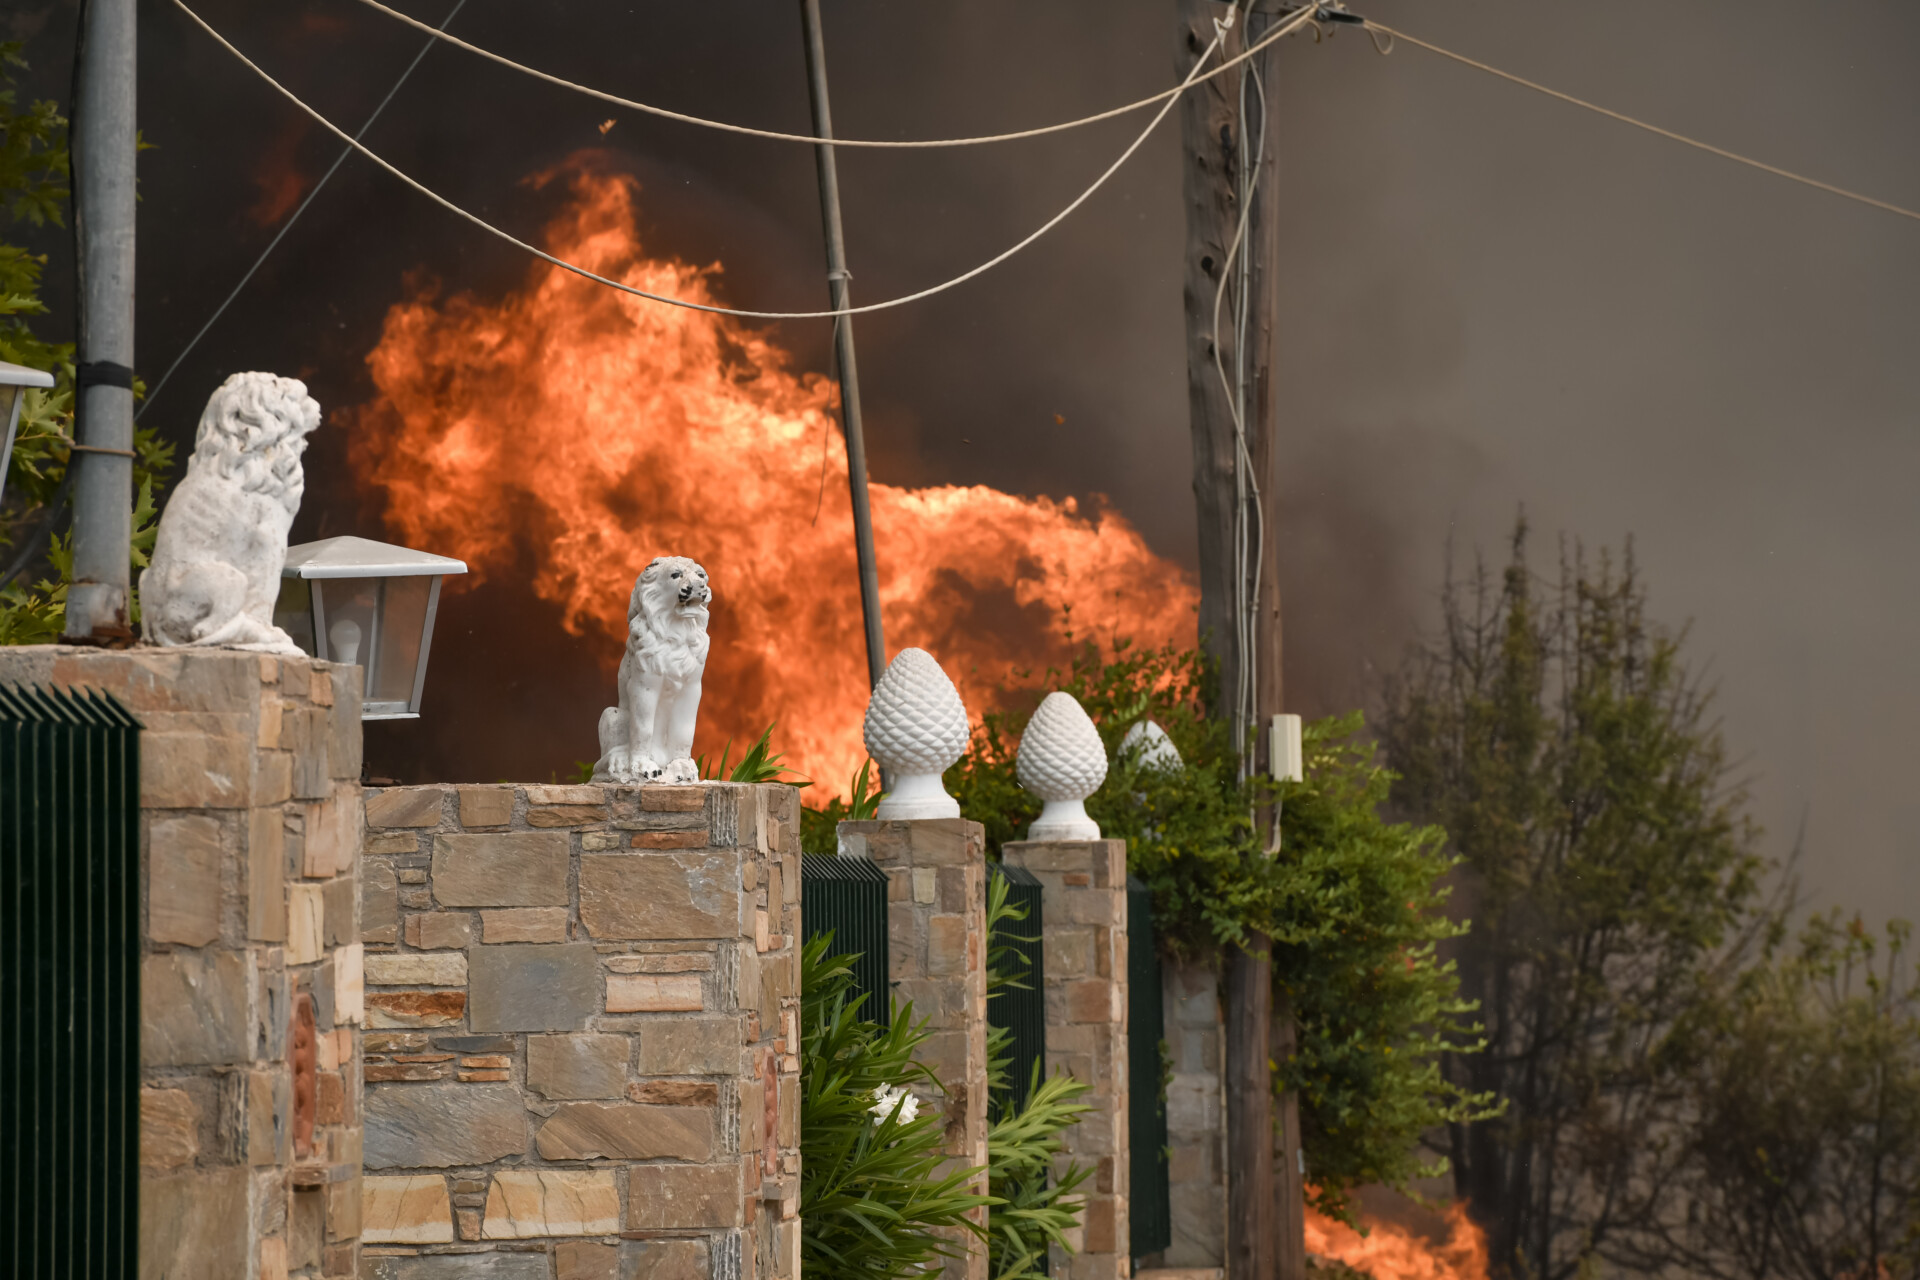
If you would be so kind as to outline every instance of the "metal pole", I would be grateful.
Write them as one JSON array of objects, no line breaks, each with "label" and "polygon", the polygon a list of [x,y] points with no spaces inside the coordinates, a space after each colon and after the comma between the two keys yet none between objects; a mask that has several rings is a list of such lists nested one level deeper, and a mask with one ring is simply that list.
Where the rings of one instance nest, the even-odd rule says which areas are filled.
[{"label": "metal pole", "polygon": [[134,329],[136,93],[136,0],[87,0],[82,12],[83,30],[72,161],[80,277],[79,363],[76,390],[78,419],[84,433],[68,465],[79,467],[74,489],[73,580],[68,596],[64,638],[82,642],[123,643],[129,640],[129,558],[132,516],[133,412],[132,375]]},{"label": "metal pole", "polygon": [[[839,376],[870,686],[878,684],[887,662],[880,606],[877,569],[868,493],[867,470],[854,343],[850,316],[835,317],[835,352]],[[834,147],[825,141],[816,150],[832,309],[839,311],[850,307],[850,274],[846,267]],[[815,134],[824,141],[833,138],[819,0],[802,0],[802,19],[808,59],[808,78]]]}]

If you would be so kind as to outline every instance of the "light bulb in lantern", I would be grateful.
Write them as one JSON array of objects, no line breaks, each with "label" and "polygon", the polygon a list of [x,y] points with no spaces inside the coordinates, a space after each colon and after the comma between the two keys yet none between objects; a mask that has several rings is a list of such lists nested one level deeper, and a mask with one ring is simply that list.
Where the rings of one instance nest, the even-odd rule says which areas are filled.
[{"label": "light bulb in lantern", "polygon": [[345,665],[357,665],[360,645],[363,633],[359,624],[349,618],[341,618],[328,628],[327,634],[334,660]]}]

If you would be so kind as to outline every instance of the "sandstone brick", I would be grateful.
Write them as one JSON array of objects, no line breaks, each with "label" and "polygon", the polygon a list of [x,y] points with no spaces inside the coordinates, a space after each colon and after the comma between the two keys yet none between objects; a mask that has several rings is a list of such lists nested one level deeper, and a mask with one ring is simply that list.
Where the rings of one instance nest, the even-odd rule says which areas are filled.
[{"label": "sandstone brick", "polygon": [[333,706],[336,700],[336,690],[333,678],[333,674],[328,665],[316,663],[309,668],[308,696],[313,703],[319,706]]},{"label": "sandstone brick", "polygon": [[303,856],[303,875],[312,878],[327,878],[351,869],[356,845],[362,828],[361,803],[358,790],[343,788],[327,802],[306,805]]},{"label": "sandstone brick", "polygon": [[470,945],[474,939],[472,917],[465,913],[417,913],[406,916],[403,933],[408,946],[426,950],[462,949]]},{"label": "sandstone brick", "polygon": [[618,1271],[620,1250],[617,1245],[588,1241],[565,1241],[555,1247],[555,1280],[623,1280]]},{"label": "sandstone brick", "polygon": [[733,1075],[741,1070],[744,1033],[739,1017],[665,1018],[648,1020],[638,1038],[638,1067],[641,1075]]},{"label": "sandstone brick", "polygon": [[[403,1256],[370,1256],[363,1259],[358,1280],[550,1280],[548,1261],[543,1253],[491,1252]],[[471,1238],[478,1239],[477,1221],[475,1230]]]},{"label": "sandstone brick", "polygon": [[715,955],[711,952],[678,953],[608,956],[603,963],[614,973],[675,973],[711,971],[714,967]]},{"label": "sandstone brick", "polygon": [[369,858],[362,863],[360,879],[360,911],[362,940],[369,943],[394,943],[398,941],[398,888],[394,868],[383,859]]},{"label": "sandstone brick", "polygon": [[291,1148],[291,1077],[285,1069],[249,1071],[246,1080],[246,1137],[248,1162],[254,1165],[284,1165],[289,1159]]},{"label": "sandstone brick", "polygon": [[529,805],[550,806],[605,806],[609,800],[610,789],[598,784],[568,784],[564,785],[529,785],[524,789]]},{"label": "sandstone brick", "polygon": [[565,1235],[605,1235],[619,1230],[619,1198],[614,1170],[503,1170],[495,1174],[489,1191],[483,1225],[484,1239],[510,1239]]},{"label": "sandstone brick", "polygon": [[631,847],[651,850],[696,849],[706,847],[709,842],[708,833],[703,829],[688,830],[654,830],[635,833],[630,839]]},{"label": "sandstone brick", "polygon": [[684,1106],[659,1106],[630,1103],[570,1102],[561,1104],[536,1133],[536,1150],[546,1160],[645,1159],[674,1159],[701,1162],[713,1157],[713,1116],[707,1109]]},{"label": "sandstone brick", "polygon": [[490,786],[486,787],[462,787],[458,789],[460,824],[467,828],[505,826],[510,823],[514,802],[514,789],[510,786]]},{"label": "sandstone brick", "polygon": [[732,937],[738,931],[739,893],[732,887],[739,883],[738,856],[731,851],[717,851],[644,854],[581,855],[579,875],[580,919],[592,937],[658,940]]},{"label": "sandstone brick", "polygon": [[718,1085],[710,1081],[653,1080],[627,1085],[626,1095],[630,1101],[661,1106],[683,1106],[712,1107],[718,1104]]},{"label": "sandstone brick", "polygon": [[450,952],[373,954],[365,957],[365,980],[369,985],[454,987],[466,985],[467,977],[467,958],[463,952]]},{"label": "sandstone brick", "polygon": [[143,1277],[185,1280],[189,1277],[249,1280],[249,1176],[245,1167],[227,1166],[141,1180],[139,1197],[138,1274]]},{"label": "sandstone brick", "polygon": [[411,787],[369,791],[365,797],[365,819],[368,827],[435,827],[440,823],[443,791],[438,787]]},{"label": "sandstone brick", "polygon": [[619,1247],[619,1263],[618,1280],[709,1280],[710,1250],[704,1240],[663,1238],[659,1239],[623,1241]]},{"label": "sandstone brick", "polygon": [[698,1011],[704,1007],[701,979],[696,975],[685,974],[667,975],[626,975],[612,974],[607,977],[606,1011],[610,1013],[676,1011]]},{"label": "sandstone brick", "polygon": [[489,907],[564,906],[568,904],[569,841],[563,832],[504,832],[489,834],[441,835],[434,837],[432,872],[434,898],[443,906]]},{"label": "sandstone brick", "polygon": [[368,855],[414,854],[420,852],[421,835],[417,830],[402,830],[367,832],[362,836],[362,853]]},{"label": "sandstone brick", "polygon": [[1120,1021],[1121,1015],[1120,989],[1116,983],[1103,980],[1091,979],[1064,983],[1065,1019],[1071,1023],[1103,1023]]},{"label": "sandstone brick", "polygon": [[470,1029],[476,1032],[574,1031],[583,1029],[598,1005],[598,967],[592,945],[584,943],[478,946],[469,951]]},{"label": "sandstone brick", "polygon": [[428,1047],[429,1039],[425,1034],[402,1032],[379,1032],[369,1031],[364,1035],[363,1048],[367,1054],[407,1053],[420,1052]]},{"label": "sandstone brick", "polygon": [[286,940],[288,925],[285,879],[284,827],[279,809],[253,809],[248,814],[247,887],[248,909],[248,937],[253,941],[280,942]]},{"label": "sandstone brick", "polygon": [[361,1199],[361,1239],[364,1244],[423,1244],[450,1243],[453,1239],[451,1205],[445,1179],[437,1174],[393,1177],[369,1176],[362,1178]]},{"label": "sandstone brick", "polygon": [[606,820],[607,813],[604,807],[579,806],[529,806],[525,816],[528,825],[535,828],[571,828]]},{"label": "sandstone brick", "polygon": [[581,848],[587,852],[603,852],[626,847],[629,842],[627,835],[621,831],[589,831],[581,835]]},{"label": "sandstone brick", "polygon": [[150,869],[148,935],[151,941],[203,946],[219,937],[222,872],[226,846],[220,821],[207,815],[154,815],[149,828]]},{"label": "sandstone brick", "polygon": [[140,1164],[146,1167],[168,1169],[192,1163],[199,1151],[198,1135],[199,1113],[190,1095],[185,1090],[144,1088],[140,1092]]},{"label": "sandstone brick", "polygon": [[699,786],[645,786],[640,791],[640,806],[643,811],[664,812],[696,812],[704,809],[707,789]]},{"label": "sandstone brick", "polygon": [[140,755],[142,808],[156,809],[214,809],[247,807],[252,798],[254,748],[248,737],[237,734],[216,736],[205,733],[147,733],[142,736]]},{"label": "sandstone brick", "polygon": [[327,1070],[316,1074],[315,1120],[318,1125],[352,1124],[354,1120],[347,1107],[344,1081],[340,1072]]},{"label": "sandstone brick", "polygon": [[294,758],[291,753],[283,751],[258,751],[252,755],[252,776],[248,802],[254,806],[277,806],[293,796],[292,766]]},{"label": "sandstone brick", "polygon": [[661,1164],[633,1166],[629,1171],[627,1227],[633,1230],[672,1229],[722,1229],[740,1226],[744,1207],[741,1168],[736,1164],[708,1165]]},{"label": "sandstone brick", "polygon": [[259,1246],[259,1258],[258,1273],[259,1280],[288,1280],[288,1242],[282,1235],[261,1239]]},{"label": "sandstone brick", "polygon": [[301,965],[317,962],[322,954],[325,931],[323,889],[316,884],[293,884],[287,889],[288,923],[285,957],[287,965]]},{"label": "sandstone brick", "polygon": [[565,942],[567,934],[568,909],[564,907],[534,907],[530,908],[499,908],[482,912],[483,938],[486,943],[520,943]]},{"label": "sandstone brick", "polygon": [[527,1116],[519,1092],[510,1085],[435,1083],[378,1085],[367,1089],[364,1101],[364,1160],[367,1168],[442,1168],[486,1164],[504,1157],[525,1154]]},{"label": "sandstone brick", "polygon": [[359,1184],[361,1176],[358,1170],[351,1181],[329,1183],[326,1189],[327,1203],[326,1227],[329,1243],[355,1239],[360,1233],[360,1218],[361,1200]]},{"label": "sandstone brick", "polygon": [[467,993],[463,991],[385,991],[366,994],[365,999],[366,1018],[370,1027],[381,1028],[432,1027],[458,1025],[464,1017],[467,1004]]},{"label": "sandstone brick", "polygon": [[364,946],[357,942],[336,948],[332,958],[334,993],[334,1019],[335,1023],[356,1024],[365,1021],[364,976]]},{"label": "sandstone brick", "polygon": [[613,1099],[621,1096],[626,1083],[629,1042],[626,1037],[583,1033],[571,1035],[532,1035],[527,1039],[527,1087],[545,1098],[559,1100]]},{"label": "sandstone brick", "polygon": [[323,903],[324,945],[332,947],[361,941],[358,922],[359,889],[351,876],[340,876],[321,885]]},{"label": "sandstone brick", "polygon": [[959,977],[968,973],[969,937],[969,917],[954,915],[934,915],[926,921],[926,935],[927,975],[935,977]]},{"label": "sandstone brick", "polygon": [[224,1065],[246,1062],[250,1056],[249,995],[244,957],[234,952],[171,952],[142,956],[141,1009],[142,1016],[141,1061],[148,1066]]}]

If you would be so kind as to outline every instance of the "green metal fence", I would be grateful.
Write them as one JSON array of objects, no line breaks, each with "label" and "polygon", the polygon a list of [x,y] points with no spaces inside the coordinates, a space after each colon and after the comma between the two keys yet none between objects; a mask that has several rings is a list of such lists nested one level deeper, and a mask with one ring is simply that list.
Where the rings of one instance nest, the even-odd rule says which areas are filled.
[{"label": "green metal fence", "polygon": [[[1046,1035],[1043,946],[1044,920],[1041,882],[1028,869],[996,863],[990,865],[990,874],[1006,883],[1008,905],[1024,910],[1024,919],[1002,921],[993,928],[991,948],[999,951],[1011,968],[1017,969],[1018,986],[1001,986],[991,994],[987,1005],[989,1026],[1006,1029],[1011,1035],[1010,1102],[1014,1111],[1025,1105],[1037,1067],[1044,1074]],[[993,1108],[994,1119],[999,1118],[1000,1107]]]},{"label": "green metal fence", "polygon": [[855,990],[867,996],[860,1008],[861,1015],[885,1028],[891,1024],[891,990],[889,978],[887,875],[864,856],[802,855],[802,928],[805,941],[832,932],[834,953],[856,956],[854,964]]},{"label": "green metal fence", "polygon": [[1171,1242],[1170,1183],[1168,1161],[1169,1136],[1163,1086],[1162,1047],[1164,1032],[1162,973],[1154,935],[1151,892],[1139,879],[1128,877],[1128,951],[1129,1207],[1132,1255],[1137,1259],[1167,1248]]},{"label": "green metal fence", "polygon": [[22,1277],[57,1276],[93,1280],[134,1276],[137,1215],[139,965],[139,723],[121,703],[105,693],[0,686],[0,1071],[0,1273]]}]

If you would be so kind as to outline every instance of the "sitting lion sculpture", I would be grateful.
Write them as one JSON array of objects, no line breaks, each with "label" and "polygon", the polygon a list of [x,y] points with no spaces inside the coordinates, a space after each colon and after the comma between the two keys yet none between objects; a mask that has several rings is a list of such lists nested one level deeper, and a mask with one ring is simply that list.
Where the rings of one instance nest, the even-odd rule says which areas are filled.
[{"label": "sitting lion sculpture", "polygon": [[618,672],[618,705],[604,710],[599,723],[600,758],[592,776],[595,781],[684,783],[699,781],[698,768],[691,755],[709,643],[707,628],[712,594],[705,569],[687,557],[654,558],[637,578],[629,601],[627,647]]},{"label": "sitting lion sculpture", "polygon": [[273,620],[289,531],[303,494],[302,458],[309,434],[320,424],[320,408],[301,381],[260,372],[240,372],[228,378],[211,396],[198,424],[196,444],[186,472],[162,512],[152,559],[138,583],[146,641],[165,646],[224,646],[292,656],[303,651]]}]

